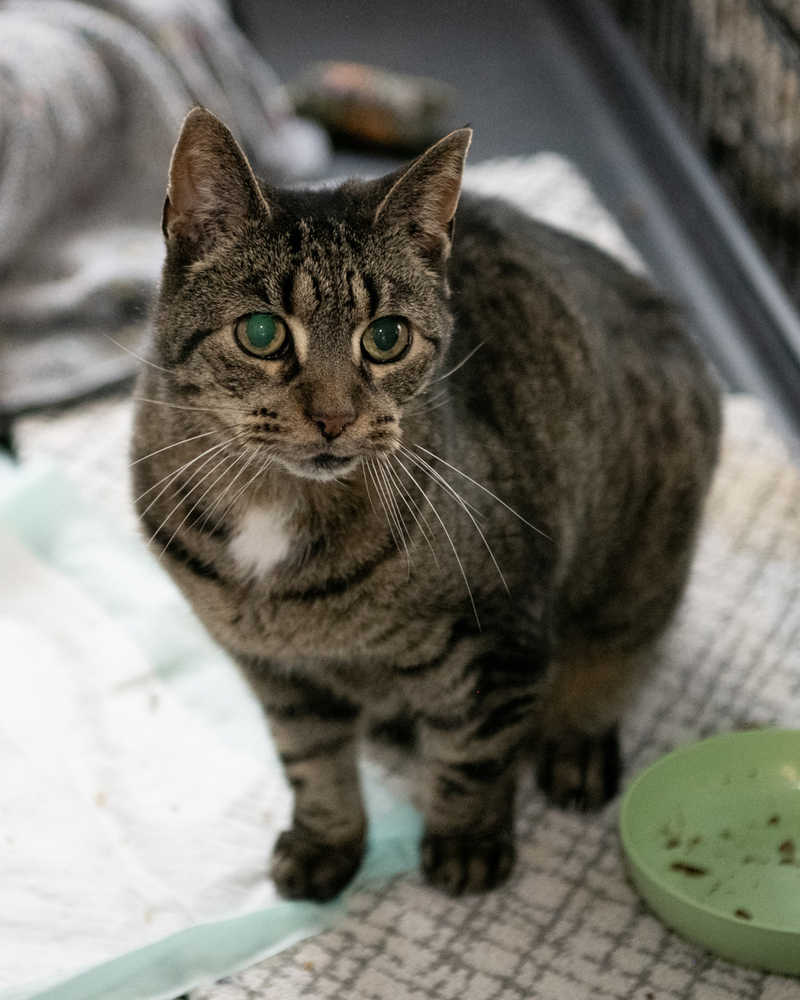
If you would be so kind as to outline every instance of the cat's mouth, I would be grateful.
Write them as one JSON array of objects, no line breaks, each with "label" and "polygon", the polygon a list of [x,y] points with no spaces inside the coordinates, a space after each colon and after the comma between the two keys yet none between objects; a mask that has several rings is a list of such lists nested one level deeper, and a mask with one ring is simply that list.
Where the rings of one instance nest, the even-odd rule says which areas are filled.
[{"label": "cat's mouth", "polygon": [[291,470],[302,477],[319,481],[330,481],[339,479],[353,470],[359,462],[359,456],[341,456],[328,452],[321,452],[301,462],[292,463]]},{"label": "cat's mouth", "polygon": [[321,471],[339,471],[355,462],[355,456],[337,456],[327,452],[323,452],[314,457],[311,461],[313,466]]}]

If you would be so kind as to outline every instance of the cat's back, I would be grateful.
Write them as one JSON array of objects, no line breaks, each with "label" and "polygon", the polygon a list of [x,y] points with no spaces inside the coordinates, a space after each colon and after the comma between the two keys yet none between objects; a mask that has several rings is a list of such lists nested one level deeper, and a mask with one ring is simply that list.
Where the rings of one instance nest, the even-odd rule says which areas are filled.
[{"label": "cat's back", "polygon": [[[719,390],[707,364],[685,331],[675,308],[647,281],[589,243],[536,221],[501,201],[466,195],[460,203],[449,273],[456,324],[451,359],[454,365],[474,351],[475,355],[452,374],[452,403],[457,422],[470,420],[471,439],[491,446],[499,476],[516,485],[514,496],[559,542],[561,570],[572,593],[565,596],[564,605],[580,605],[620,554],[642,544],[641,538],[682,537],[695,522],[716,461],[721,423]],[[667,564],[668,556],[659,550],[651,565]]]},{"label": "cat's back", "polygon": [[635,316],[650,315],[654,321],[679,332],[669,346],[685,348],[693,363],[706,367],[682,329],[674,308],[647,279],[629,270],[621,262],[588,241],[537,220],[503,200],[465,193],[460,202],[450,268],[451,280],[456,290],[456,304],[463,327],[471,324],[470,308],[479,310],[500,308],[500,315],[522,309],[534,322],[553,313],[566,313],[585,339],[601,339],[622,334],[638,339],[655,351],[660,347],[659,337],[638,325],[627,330],[626,323]]},{"label": "cat's back", "polygon": [[452,356],[475,349],[480,365],[466,365],[454,376],[462,392],[503,393],[516,386],[523,397],[538,398],[538,420],[560,419],[559,400],[572,419],[581,409],[594,424],[608,410],[681,407],[680,399],[691,403],[695,420],[686,419],[687,432],[692,421],[711,442],[719,431],[718,388],[706,362],[686,332],[676,308],[647,280],[592,244],[536,220],[503,201],[465,193],[459,206],[454,244],[449,269],[457,331]]}]

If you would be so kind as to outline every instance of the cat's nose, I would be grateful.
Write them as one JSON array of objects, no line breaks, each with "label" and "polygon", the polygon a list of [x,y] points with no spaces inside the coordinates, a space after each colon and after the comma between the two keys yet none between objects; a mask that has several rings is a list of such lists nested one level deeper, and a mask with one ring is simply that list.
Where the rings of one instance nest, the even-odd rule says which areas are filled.
[{"label": "cat's nose", "polygon": [[318,426],[324,438],[328,441],[330,441],[340,436],[344,429],[355,421],[356,415],[354,410],[349,409],[345,412],[332,414],[312,413],[311,418]]}]

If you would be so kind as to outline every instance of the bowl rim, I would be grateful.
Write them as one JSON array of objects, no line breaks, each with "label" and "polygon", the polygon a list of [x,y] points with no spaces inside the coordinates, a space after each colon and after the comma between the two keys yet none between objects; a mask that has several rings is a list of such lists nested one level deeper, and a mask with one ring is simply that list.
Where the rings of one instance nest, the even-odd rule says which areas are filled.
[{"label": "bowl rim", "polygon": [[646,782],[653,780],[653,774],[664,767],[670,767],[675,759],[700,752],[699,748],[711,743],[760,741],[793,736],[797,741],[800,757],[800,728],[763,726],[755,729],[726,731],[681,745],[654,761],[635,776],[624,791],[619,808],[619,830],[624,851],[630,862],[644,876],[656,884],[662,892],[666,893],[695,910],[706,914],[713,919],[726,922],[738,928],[757,930],[800,938],[800,920],[796,929],[777,926],[760,919],[742,920],[700,901],[664,880],[637,852],[629,830],[631,805],[638,788]]}]

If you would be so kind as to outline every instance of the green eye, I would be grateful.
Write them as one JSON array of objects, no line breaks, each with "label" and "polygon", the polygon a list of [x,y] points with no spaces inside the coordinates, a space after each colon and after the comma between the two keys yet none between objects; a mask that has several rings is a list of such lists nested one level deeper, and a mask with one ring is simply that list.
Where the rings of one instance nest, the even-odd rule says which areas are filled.
[{"label": "green eye", "polygon": [[362,336],[362,348],[369,359],[376,362],[384,362],[396,359],[403,353],[410,340],[410,335],[407,323],[404,318],[397,316],[386,316],[372,322]]},{"label": "green eye", "polygon": [[273,314],[267,313],[255,313],[237,320],[235,328],[235,335],[240,345],[247,353],[260,357],[268,357],[277,353],[284,344],[286,340],[287,333],[285,324],[281,318]]}]

